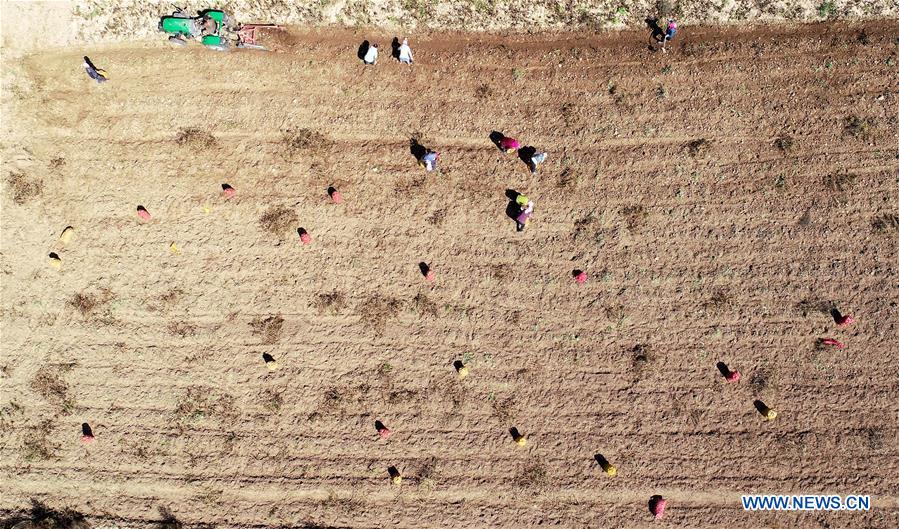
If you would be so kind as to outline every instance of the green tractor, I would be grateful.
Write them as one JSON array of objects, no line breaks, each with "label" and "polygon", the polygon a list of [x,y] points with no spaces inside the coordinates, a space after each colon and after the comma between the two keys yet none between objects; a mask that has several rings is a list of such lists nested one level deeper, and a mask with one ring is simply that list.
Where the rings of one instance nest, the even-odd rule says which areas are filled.
[{"label": "green tractor", "polygon": [[267,48],[257,43],[257,29],[264,28],[282,29],[279,25],[269,24],[236,24],[224,11],[217,9],[210,9],[199,11],[197,16],[192,16],[182,9],[178,7],[173,14],[161,17],[158,26],[159,30],[169,35],[168,39],[172,44],[183,46],[187,44],[188,40],[199,40],[205,47],[218,51],[227,51],[232,45],[238,48],[266,50]]}]

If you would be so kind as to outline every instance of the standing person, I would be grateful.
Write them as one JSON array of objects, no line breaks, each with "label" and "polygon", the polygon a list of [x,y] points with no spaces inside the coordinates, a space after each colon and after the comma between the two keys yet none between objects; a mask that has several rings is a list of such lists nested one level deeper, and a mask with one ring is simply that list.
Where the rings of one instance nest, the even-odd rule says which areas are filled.
[{"label": "standing person", "polygon": [[399,62],[412,65],[413,61],[413,56],[412,51],[408,43],[408,39],[404,38],[401,45],[399,49]]},{"label": "standing person", "polygon": [[517,224],[517,231],[523,231],[527,225],[534,208],[534,202],[524,195],[519,195],[516,198],[516,202],[521,210],[516,220]]},{"label": "standing person", "polygon": [[378,44],[371,44],[366,52],[364,56],[363,61],[366,65],[375,65],[377,61],[378,55]]}]

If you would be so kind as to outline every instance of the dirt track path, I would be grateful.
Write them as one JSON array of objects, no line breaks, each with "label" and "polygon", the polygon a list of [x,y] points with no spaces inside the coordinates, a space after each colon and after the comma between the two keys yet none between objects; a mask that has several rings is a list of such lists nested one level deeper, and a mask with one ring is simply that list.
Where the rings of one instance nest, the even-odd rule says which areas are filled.
[{"label": "dirt track path", "polygon": [[[411,71],[389,61],[365,70],[354,57],[364,33],[300,33],[269,54],[226,54],[139,44],[86,51],[113,79],[98,87],[80,69],[81,50],[35,54],[8,66],[3,97],[2,322],[1,510],[15,511],[33,498],[122,524],[158,521],[163,506],[184,523],[231,527],[276,526],[395,527],[654,526],[645,504],[652,493],[670,498],[667,525],[693,527],[890,527],[899,515],[897,396],[897,229],[892,223],[899,210],[897,23],[745,31],[701,29],[687,32],[669,56],[648,53],[643,34],[476,37],[439,34],[413,42],[419,62]],[[746,492],[872,494],[876,509],[865,514],[746,514],[737,497]],[[490,130],[504,130],[551,153],[537,177],[488,143]],[[536,223],[521,235],[505,215],[507,187],[536,199]],[[423,175],[408,153],[412,135],[443,154],[440,174]],[[298,216],[279,234],[265,232],[259,219],[281,205]],[[44,184],[39,195],[14,202],[7,173]],[[286,130],[320,133],[325,142],[289,151]],[[726,387],[714,367],[719,360],[743,372],[741,384]],[[853,327],[837,329],[826,311],[832,304],[858,317]],[[779,409],[778,420],[765,424],[751,405],[756,397]],[[96,298],[97,307],[83,316],[70,303],[78,292]],[[600,452],[620,468],[615,480],[603,475],[592,458]],[[281,315],[281,330],[255,334],[254,321]],[[77,442],[82,421],[92,424],[98,441],[85,448]],[[202,148],[202,134],[179,146],[179,129],[211,134],[215,141]],[[65,225],[76,226],[77,240],[64,248],[54,241]],[[434,285],[423,282],[416,264],[430,261],[438,274]],[[531,438],[526,449],[517,449],[507,433],[514,425]],[[391,487],[385,469],[394,464],[407,476],[401,487]],[[340,207],[326,202],[325,189],[333,183],[347,199]],[[451,364],[464,357],[473,373],[460,384]],[[849,347],[817,350],[814,340],[830,335]],[[377,440],[376,418],[396,430],[388,442]],[[569,278],[573,268],[586,269],[592,279],[580,287]],[[49,250],[63,257],[61,273],[45,266]],[[270,374],[260,358],[272,353],[282,368]],[[845,128],[852,116],[868,122],[853,136]],[[231,202],[219,197],[223,181],[238,189]],[[296,241],[300,225],[315,238],[308,248]],[[141,224],[133,210],[144,204],[154,220]],[[788,135],[793,145],[782,152],[773,143]]]}]

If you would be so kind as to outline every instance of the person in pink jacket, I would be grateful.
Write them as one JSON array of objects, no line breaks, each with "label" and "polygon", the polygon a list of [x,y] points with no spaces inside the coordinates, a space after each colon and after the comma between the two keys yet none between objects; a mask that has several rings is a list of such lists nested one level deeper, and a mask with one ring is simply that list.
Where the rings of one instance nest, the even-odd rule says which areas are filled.
[{"label": "person in pink jacket", "polygon": [[663,38],[661,47],[663,52],[667,53],[666,44],[671,41],[672,41],[678,29],[675,20],[669,18],[667,25],[665,34]]},{"label": "person in pink jacket", "polygon": [[493,131],[490,135],[490,139],[497,147],[497,148],[506,153],[510,153],[514,152],[520,148],[520,142],[514,138],[507,136],[501,132],[497,131]]},{"label": "person in pink jacket", "polygon": [[534,209],[534,202],[524,195],[519,195],[516,198],[516,202],[520,209],[519,215],[516,217],[517,231],[523,231],[527,226]]},{"label": "person in pink jacket", "polygon": [[520,148],[520,142],[513,138],[504,136],[500,141],[499,144],[500,149],[507,153],[511,153],[514,152]]}]

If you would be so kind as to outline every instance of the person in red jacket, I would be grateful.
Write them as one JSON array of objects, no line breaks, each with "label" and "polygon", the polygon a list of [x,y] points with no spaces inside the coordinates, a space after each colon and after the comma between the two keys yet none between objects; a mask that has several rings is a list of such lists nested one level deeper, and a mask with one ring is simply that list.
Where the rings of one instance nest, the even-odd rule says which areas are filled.
[{"label": "person in red jacket", "polygon": [[510,137],[504,136],[499,143],[499,148],[505,152],[510,153],[514,152],[520,148],[520,144],[518,140]]}]

